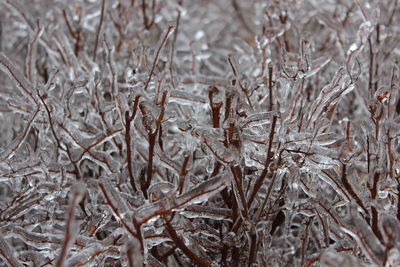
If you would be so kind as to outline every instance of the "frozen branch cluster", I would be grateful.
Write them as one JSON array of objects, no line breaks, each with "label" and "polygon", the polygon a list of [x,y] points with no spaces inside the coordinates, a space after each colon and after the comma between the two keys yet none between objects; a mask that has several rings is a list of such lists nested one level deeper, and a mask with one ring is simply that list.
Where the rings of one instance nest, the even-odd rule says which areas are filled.
[{"label": "frozen branch cluster", "polygon": [[196,1],[162,0],[71,0],[0,0],[0,255],[4,265],[13,266],[345,266],[400,266],[400,100],[399,73],[400,5],[398,0],[284,0],[280,1],[240,0]]}]

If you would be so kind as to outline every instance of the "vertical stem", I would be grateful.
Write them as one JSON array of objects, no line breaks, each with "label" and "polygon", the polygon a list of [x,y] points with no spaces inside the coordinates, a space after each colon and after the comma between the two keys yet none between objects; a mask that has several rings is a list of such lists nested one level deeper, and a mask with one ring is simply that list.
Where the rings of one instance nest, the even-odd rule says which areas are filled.
[{"label": "vertical stem", "polygon": [[275,130],[277,118],[277,116],[274,116],[272,121],[270,133],[269,138],[269,142],[266,161],[264,169],[255,184],[252,192],[247,203],[248,208],[250,208],[255,197],[262,185],[265,179],[268,172],[269,164],[271,163],[272,159],[272,146]]},{"label": "vertical stem", "polygon": [[131,138],[131,134],[130,130],[131,126],[131,123],[134,119],[136,115],[139,103],[139,99],[142,95],[138,95],[135,97],[132,115],[129,115],[129,111],[126,111],[125,116],[125,129],[126,127],[125,136],[125,140],[127,148],[127,160],[128,170],[130,181],[130,183],[135,193],[137,190],[135,183],[135,181],[132,166],[132,150],[131,145],[132,147]]},{"label": "vertical stem", "polygon": [[131,136],[130,132],[131,124],[131,119],[129,113],[129,111],[126,111],[125,116],[125,123],[126,129],[125,134],[125,138],[127,149],[127,159],[128,171],[130,179],[130,183],[132,187],[134,192],[138,191],[137,190],[135,183],[135,181],[132,168],[132,160],[131,141]]},{"label": "vertical stem", "polygon": [[212,103],[212,114],[213,124],[213,128],[219,128],[220,126],[220,111],[223,104],[222,102],[218,102],[216,103]]},{"label": "vertical stem", "polygon": [[143,19],[143,23],[145,27],[146,30],[147,28],[147,31],[150,27],[148,22],[148,18],[146,12],[146,5],[145,0],[142,0],[142,11]]},{"label": "vertical stem", "polygon": [[[380,26],[379,22],[376,26],[376,43],[378,51],[379,54],[380,38]],[[375,77],[378,77],[379,68],[379,64],[378,60],[376,60],[375,65]],[[378,89],[378,79],[376,79],[374,85],[374,87],[375,93]],[[376,59],[377,58],[377,54],[375,54]]]},{"label": "vertical stem", "polygon": [[153,133],[149,133],[148,136],[149,141],[148,160],[147,172],[146,179],[147,177],[146,182],[142,188],[143,193],[146,199],[148,198],[147,191],[147,190],[151,184],[151,182],[153,175],[153,165],[154,153],[154,149],[156,141],[157,132]]},{"label": "vertical stem", "polygon": [[[152,76],[154,72],[155,67],[158,61],[158,60],[161,50],[163,47],[171,31],[174,27],[175,26],[169,26],[169,27],[166,33],[163,38],[161,43],[156,53],[149,76],[144,87],[144,91],[147,91],[148,86],[151,80]],[[144,3],[144,0],[143,1]]]},{"label": "vertical stem", "polygon": [[273,67],[270,63],[269,65],[269,95],[269,111],[272,111],[273,107],[273,98],[272,89],[273,85],[272,84],[273,71]]},{"label": "vertical stem", "polygon": [[178,189],[180,196],[183,192],[185,179],[188,172],[187,167],[189,161],[190,155],[189,153],[185,153],[184,158],[184,159],[180,175],[179,180],[180,178]]},{"label": "vertical stem", "polygon": [[374,94],[372,87],[373,74],[374,56],[372,49],[372,44],[371,37],[368,38],[369,48],[369,58],[370,56],[369,65],[369,76],[368,89],[370,94],[370,98],[371,100]]},{"label": "vertical stem", "polygon": [[399,193],[398,193],[397,208],[397,212],[396,216],[399,221],[400,221],[400,184],[398,180],[398,182],[397,189]]},{"label": "vertical stem", "polygon": [[69,246],[73,237],[72,234],[72,225],[74,218],[74,211],[76,206],[78,202],[79,195],[80,195],[79,191],[74,191],[76,192],[73,192],[72,200],[67,212],[66,226],[65,235],[64,241],[61,250],[60,255],[57,261],[56,262],[55,266],[58,267],[64,266],[64,258],[66,257],[68,249]]},{"label": "vertical stem", "polygon": [[174,34],[170,56],[169,65],[170,76],[171,82],[173,88],[176,88],[176,86],[174,82],[173,69],[172,71],[173,65],[173,60],[176,48],[176,43],[179,27],[181,13],[178,9],[178,13],[177,17],[176,22],[175,28],[176,27]]},{"label": "vertical stem", "polygon": [[98,25],[96,33],[96,39],[94,48],[93,57],[93,61],[96,61],[97,48],[98,46],[99,38],[102,25],[104,18],[105,0],[102,0],[101,9],[99,25]]},{"label": "vertical stem", "polygon": [[166,220],[165,227],[167,231],[176,244],[188,258],[194,261],[197,265],[202,267],[205,266],[211,266],[211,263],[208,262],[204,260],[195,254],[191,249],[186,246],[184,242],[177,234],[175,230],[171,224],[168,220]]},{"label": "vertical stem", "polygon": [[242,214],[246,217],[248,217],[248,208],[246,204],[246,201],[243,189],[243,183],[242,185],[243,176],[239,167],[240,166],[231,166],[231,171],[233,174],[237,189],[238,189],[241,202],[242,202],[244,210],[244,214]]},{"label": "vertical stem", "polygon": [[[257,249],[257,237],[256,233],[252,233],[250,237],[251,241],[250,247],[249,258],[248,266],[250,267],[252,266],[254,261],[255,261]],[[255,229],[254,230],[255,232]]]}]

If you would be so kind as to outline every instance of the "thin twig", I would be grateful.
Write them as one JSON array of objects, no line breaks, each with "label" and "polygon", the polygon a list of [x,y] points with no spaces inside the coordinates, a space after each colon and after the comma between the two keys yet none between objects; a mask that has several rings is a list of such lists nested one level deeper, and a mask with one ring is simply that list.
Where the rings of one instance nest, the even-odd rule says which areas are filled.
[{"label": "thin twig", "polygon": [[277,117],[275,114],[272,121],[271,128],[269,136],[269,141],[267,153],[267,156],[264,169],[256,182],[253,188],[253,190],[247,202],[248,209],[249,208],[250,208],[255,197],[262,185],[265,179],[268,172],[269,166],[272,160],[272,145],[274,137]]},{"label": "thin twig", "polygon": [[99,183],[99,186],[104,196],[107,203],[110,207],[116,216],[121,222],[127,230],[133,237],[138,238],[138,233],[135,233],[135,232],[125,221],[122,216],[119,212],[118,209],[111,200],[106,190],[104,185],[101,183]]},{"label": "thin twig", "polygon": [[153,62],[150,73],[147,80],[145,85],[144,87],[144,91],[147,91],[148,86],[151,80],[152,76],[153,75],[156,64],[157,64],[160,53],[160,52],[168,38],[169,35],[172,29],[174,29],[174,26],[169,26],[169,27],[166,33],[163,38],[161,43],[156,53],[156,55]]},{"label": "thin twig", "polygon": [[211,263],[208,262],[198,256],[190,249],[186,246],[184,242],[177,234],[175,230],[171,224],[168,220],[165,220],[165,227],[172,239],[174,240],[176,244],[182,251],[187,257],[194,261],[197,265],[198,266],[211,266]]},{"label": "thin twig", "polygon": [[100,35],[100,33],[104,18],[105,0],[102,0],[101,8],[100,19],[97,29],[96,33],[96,37],[94,49],[93,56],[93,61],[96,61],[96,57],[98,44]]},{"label": "thin twig", "polygon": [[58,267],[64,266],[64,258],[66,257],[68,249],[73,237],[72,233],[73,229],[72,230],[72,225],[74,218],[74,212],[75,208],[79,201],[80,196],[80,192],[78,190],[74,192],[73,193],[72,200],[69,208],[67,213],[66,226],[65,236],[64,241],[62,245],[61,251],[57,261],[56,262],[55,266]]},{"label": "thin twig", "polygon": [[173,88],[176,88],[175,81],[174,83],[173,68],[173,61],[176,48],[176,42],[178,34],[181,13],[178,9],[178,13],[175,25],[175,30],[173,39],[172,44],[170,55],[169,66],[170,75],[171,83]]}]

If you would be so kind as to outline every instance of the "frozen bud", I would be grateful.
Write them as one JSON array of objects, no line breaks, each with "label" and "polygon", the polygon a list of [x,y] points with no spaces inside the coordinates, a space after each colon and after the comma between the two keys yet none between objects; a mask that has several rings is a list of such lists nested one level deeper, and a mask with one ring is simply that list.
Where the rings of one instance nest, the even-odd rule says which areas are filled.
[{"label": "frozen bud", "polygon": [[142,118],[142,123],[144,127],[148,133],[153,133],[156,131],[157,125],[153,114],[154,114],[157,112],[151,109],[154,107],[150,104],[152,103],[141,102],[139,105],[141,111],[143,115]]},{"label": "frozen bud", "polygon": [[164,198],[165,197],[170,194],[174,191],[175,187],[172,183],[166,182],[160,182],[153,185],[148,189],[148,193],[151,197],[151,200],[154,202]]},{"label": "frozen bud", "polygon": [[154,133],[156,131],[157,127],[157,125],[154,118],[151,114],[149,114],[142,117],[142,122],[144,127],[148,133]]}]

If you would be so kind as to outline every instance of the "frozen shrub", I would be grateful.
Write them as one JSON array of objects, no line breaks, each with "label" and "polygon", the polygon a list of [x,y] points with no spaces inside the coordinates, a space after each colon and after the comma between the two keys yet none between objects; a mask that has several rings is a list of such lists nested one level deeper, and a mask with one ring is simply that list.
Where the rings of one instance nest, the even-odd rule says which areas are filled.
[{"label": "frozen shrub", "polygon": [[398,196],[400,189],[400,131],[399,45],[400,6],[397,0],[297,0],[265,1],[253,0],[183,1],[179,0],[101,1],[0,0],[0,255],[4,265],[15,266],[347,266],[400,266],[400,209]]}]

